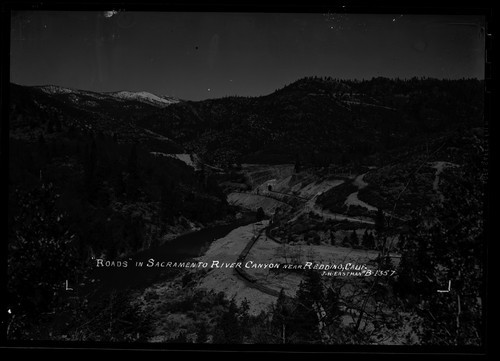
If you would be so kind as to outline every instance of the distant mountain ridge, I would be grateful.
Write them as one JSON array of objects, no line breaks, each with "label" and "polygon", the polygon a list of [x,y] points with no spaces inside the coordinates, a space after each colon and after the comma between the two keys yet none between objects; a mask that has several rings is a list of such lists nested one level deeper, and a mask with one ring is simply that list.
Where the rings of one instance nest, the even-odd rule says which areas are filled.
[{"label": "distant mountain ridge", "polygon": [[[11,107],[16,108],[10,129],[28,125],[37,129],[37,118],[46,119],[47,124],[59,117],[65,127],[74,126],[81,129],[117,134],[120,139],[130,143],[153,138],[177,144],[180,153],[195,153],[213,165],[224,167],[236,163],[289,163],[300,159],[307,163],[319,165],[332,163],[371,162],[376,155],[386,151],[397,152],[402,148],[421,144],[455,129],[480,127],[484,124],[483,113],[483,82],[476,79],[442,80],[427,78],[398,79],[376,78],[369,80],[342,80],[329,77],[305,77],[264,96],[254,97],[233,96],[199,101],[183,101],[169,97],[162,97],[146,92],[133,92],[123,91],[100,93],[64,88],[55,86],[27,87],[11,84]],[[161,148],[150,150],[164,152]]]},{"label": "distant mountain ridge", "polygon": [[179,100],[172,97],[163,96],[161,97],[151,93],[143,91],[138,92],[124,91],[120,91],[116,92],[105,93],[117,98],[127,100],[131,99],[140,101],[160,106],[167,106],[173,104],[179,103]]},{"label": "distant mountain ridge", "polygon": [[43,86],[36,86],[33,88],[37,88],[48,94],[56,94],[61,95],[63,94],[72,95],[72,100],[78,100],[78,95],[88,97],[94,98],[98,100],[102,100],[107,98],[123,101],[133,100],[160,107],[171,105],[179,102],[181,100],[167,96],[160,96],[144,91],[136,91],[138,92],[124,90],[112,92],[98,92],[74,89],[53,85],[45,85]]},{"label": "distant mountain ridge", "polygon": [[136,125],[136,120],[140,117],[153,113],[159,109],[182,101],[169,97],[161,97],[145,92],[136,93],[123,91],[119,92],[103,93],[66,88],[52,85],[40,86],[23,86],[10,83],[10,120],[9,125],[11,137],[25,139],[38,139],[40,133],[49,138],[57,136],[66,132],[73,132],[101,134],[113,137],[120,143],[144,143],[152,151],[171,153],[184,153],[183,148],[166,137]]}]

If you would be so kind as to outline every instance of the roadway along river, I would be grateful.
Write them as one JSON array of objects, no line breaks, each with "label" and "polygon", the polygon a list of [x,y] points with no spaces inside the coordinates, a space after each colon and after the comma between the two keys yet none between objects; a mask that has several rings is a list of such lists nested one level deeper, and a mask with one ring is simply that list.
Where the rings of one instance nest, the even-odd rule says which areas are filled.
[{"label": "roadway along river", "polygon": [[[122,261],[127,261],[127,267],[96,267],[97,261],[93,259],[92,264],[95,271],[94,277],[100,280],[98,286],[102,291],[107,290],[121,290],[139,288],[145,287],[166,277],[172,270],[162,270],[161,268],[135,267],[135,261],[142,261],[145,265],[148,259],[153,258],[159,261],[171,262],[180,261],[185,261],[199,256],[208,249],[209,245],[214,241],[225,236],[234,229],[248,224],[256,222],[255,214],[248,213],[242,219],[228,225],[224,225],[212,227],[180,236],[158,247],[142,251],[132,256],[124,258]],[[96,290],[95,286],[89,285],[93,292]]]}]

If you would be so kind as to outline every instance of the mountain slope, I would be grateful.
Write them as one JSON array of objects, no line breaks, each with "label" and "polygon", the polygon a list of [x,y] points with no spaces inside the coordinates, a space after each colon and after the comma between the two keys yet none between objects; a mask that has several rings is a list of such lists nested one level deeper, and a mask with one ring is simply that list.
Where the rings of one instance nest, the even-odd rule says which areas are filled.
[{"label": "mountain slope", "polygon": [[[135,101],[158,107],[163,107],[180,102],[179,100],[171,97],[161,97],[151,93],[143,91],[137,92],[126,91],[108,92],[101,93],[97,92],[73,89],[52,85],[48,85],[44,86],[39,86],[33,87],[41,90],[45,93],[53,95],[65,96],[77,105],[80,100],[87,100],[86,105],[93,107],[100,104],[95,102],[106,100],[107,101],[119,101],[122,105],[127,102]],[[94,103],[89,99],[93,99]]]},{"label": "mountain slope", "polygon": [[163,107],[178,103],[179,100],[169,97],[160,97],[154,94],[144,91],[138,92],[122,91],[116,92],[104,93],[118,99],[129,100],[133,100],[149,104],[160,107]]},{"label": "mountain slope", "polygon": [[37,139],[42,134],[49,137],[55,137],[62,132],[77,132],[101,134],[113,137],[122,143],[141,143],[149,145],[153,151],[161,151],[169,153],[182,153],[183,149],[179,145],[165,137],[150,130],[141,128],[135,124],[134,119],[153,113],[160,108],[180,101],[169,98],[160,98],[148,93],[99,93],[87,91],[70,89],[51,85],[45,86],[30,87],[11,84],[10,91],[10,136],[15,138],[30,139]]},{"label": "mountain slope", "polygon": [[[10,130],[18,128],[57,127],[61,121],[63,126],[115,135],[123,142],[147,142],[152,140],[179,145],[177,153],[195,153],[213,165],[224,167],[237,163],[282,163],[299,162],[315,166],[361,164],[380,164],[455,130],[483,126],[483,82],[473,79],[451,80],[424,79],[394,80],[382,78],[360,81],[341,80],[329,78],[308,77],[299,80],[265,96],[255,97],[230,97],[200,101],[181,101],[144,92],[134,93],[125,91],[104,93],[75,90],[52,86],[36,87],[23,87],[12,84],[11,93],[13,112]],[[36,118],[43,123],[37,125]]]},{"label": "mountain slope", "polygon": [[453,81],[430,79],[391,80],[383,78],[377,78],[367,81],[349,81],[326,78],[304,78],[266,96],[249,98],[233,97],[175,104],[139,118],[137,124],[182,143],[190,152],[195,152],[220,165],[242,162],[292,162],[299,158],[312,164],[361,162],[369,156],[413,145],[421,144],[448,131],[462,127],[481,126],[483,119],[482,82],[477,80],[457,80]]}]

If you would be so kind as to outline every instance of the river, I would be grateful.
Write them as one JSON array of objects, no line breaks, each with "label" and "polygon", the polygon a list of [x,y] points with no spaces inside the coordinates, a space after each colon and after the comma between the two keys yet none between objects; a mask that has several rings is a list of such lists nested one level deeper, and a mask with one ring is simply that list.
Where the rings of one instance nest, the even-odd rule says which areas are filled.
[{"label": "river", "polygon": [[[135,262],[141,261],[145,264],[147,260],[153,258],[158,261],[172,262],[179,261],[185,261],[199,256],[206,251],[212,242],[225,236],[234,229],[253,223],[257,221],[254,213],[245,213],[243,218],[228,225],[221,225],[207,228],[180,236],[157,247],[141,251],[129,257],[124,258],[122,261],[127,261],[127,267],[96,267],[97,261],[93,259],[94,273],[94,278],[98,279],[98,288],[104,291],[134,289],[146,287],[154,283],[169,277],[172,273],[172,269],[157,268],[155,267],[149,268],[144,266],[140,267],[135,267]],[[90,287],[95,291],[96,287]]]}]

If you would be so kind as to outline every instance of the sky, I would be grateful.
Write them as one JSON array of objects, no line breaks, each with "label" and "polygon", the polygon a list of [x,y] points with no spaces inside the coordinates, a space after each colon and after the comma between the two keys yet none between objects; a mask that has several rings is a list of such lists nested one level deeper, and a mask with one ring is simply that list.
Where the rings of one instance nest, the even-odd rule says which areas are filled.
[{"label": "sky", "polygon": [[23,85],[53,85],[95,91],[147,91],[155,94],[172,96],[187,100],[199,100],[233,95],[250,96],[266,95],[305,76],[329,76],[346,79],[369,79],[380,76],[392,78],[428,77],[443,78],[484,78],[484,17],[472,15],[341,14],[257,13],[186,13],[156,12],[22,11],[11,14],[10,82]]}]

